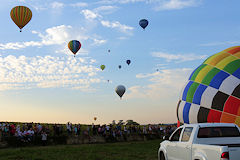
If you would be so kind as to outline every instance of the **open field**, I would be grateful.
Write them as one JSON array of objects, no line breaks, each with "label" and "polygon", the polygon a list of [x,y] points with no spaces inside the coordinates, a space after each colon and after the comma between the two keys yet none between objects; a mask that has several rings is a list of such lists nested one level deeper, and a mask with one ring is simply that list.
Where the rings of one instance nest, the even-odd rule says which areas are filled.
[{"label": "open field", "polygon": [[157,153],[161,139],[141,142],[128,142],[100,144],[95,144],[73,145],[60,145],[56,146],[36,147],[11,148],[7,149],[0,149],[0,160],[157,160]]}]

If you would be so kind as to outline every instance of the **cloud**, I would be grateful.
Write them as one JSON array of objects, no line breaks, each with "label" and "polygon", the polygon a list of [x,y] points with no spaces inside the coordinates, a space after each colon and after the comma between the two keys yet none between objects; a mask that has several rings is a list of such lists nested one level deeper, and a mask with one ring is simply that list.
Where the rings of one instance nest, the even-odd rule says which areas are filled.
[{"label": "cloud", "polygon": [[87,10],[83,10],[80,12],[84,15],[85,19],[89,20],[93,20],[99,17],[101,17],[99,14],[93,11],[86,9]]},{"label": "cloud", "polygon": [[77,2],[79,3],[70,4],[70,6],[75,7],[87,7],[89,5],[87,3],[81,2]]},{"label": "cloud", "polygon": [[50,4],[51,8],[56,9],[60,9],[64,7],[64,4],[59,2],[55,2],[57,1],[54,2]]},{"label": "cloud", "polygon": [[[0,43],[0,50],[9,50],[9,49],[13,50],[17,50],[29,47],[37,47],[53,45],[61,45],[66,44],[65,47],[66,48],[68,42],[73,39],[80,39],[82,43],[83,41],[90,40],[93,46],[94,45],[100,45],[106,42],[107,41],[103,39],[99,36],[95,35],[87,35],[87,31],[83,28],[79,27],[76,29],[69,25],[68,26],[64,25],[59,25],[61,26],[52,27],[45,30],[45,34],[37,31],[32,31],[32,33],[37,35],[40,39],[40,41],[36,41],[18,42],[11,42],[3,44]],[[82,52],[82,49],[79,51]]]},{"label": "cloud", "polygon": [[10,55],[6,57],[0,57],[0,90],[26,89],[37,88],[58,88],[79,89],[85,91],[89,89],[92,90],[91,84],[100,83],[101,79],[97,78],[96,76],[99,69],[93,66],[96,60],[89,58],[58,57],[46,56],[29,57],[23,56],[24,55],[17,57]]},{"label": "cloud", "polygon": [[152,0],[154,1],[150,1],[150,3],[152,2],[156,2],[159,4],[153,8],[157,11],[166,10],[176,10],[185,8],[198,6],[200,4],[201,0],[154,0],[156,1]]},{"label": "cloud", "polygon": [[106,21],[102,20],[101,23],[104,27],[112,28],[116,28],[120,30],[120,31],[126,33],[130,33],[128,32],[132,30],[135,28],[125,25],[124,25],[117,21],[112,22],[108,21]]},{"label": "cloud", "polygon": [[190,73],[194,70],[187,68],[183,68],[179,69],[163,69],[158,72],[146,74],[140,74],[136,75],[136,78],[143,79],[147,79],[151,83],[150,84],[143,86],[138,86],[140,85],[133,86],[128,89],[129,91],[125,97],[130,99],[133,98],[156,99],[162,99],[162,100],[166,99],[170,99],[173,97],[178,97],[182,88],[186,82],[188,77],[190,76]]},{"label": "cloud", "polygon": [[199,60],[204,59],[208,56],[207,55],[203,55],[187,54],[172,54],[161,52],[153,52],[152,55],[154,57],[165,59],[166,59],[167,62],[173,61],[177,61],[181,62],[188,61]]}]

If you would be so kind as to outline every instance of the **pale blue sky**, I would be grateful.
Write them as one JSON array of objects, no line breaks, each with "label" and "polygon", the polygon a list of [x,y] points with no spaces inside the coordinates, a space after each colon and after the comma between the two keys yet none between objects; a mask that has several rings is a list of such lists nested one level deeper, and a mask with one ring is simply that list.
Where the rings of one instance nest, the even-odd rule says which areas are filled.
[{"label": "pale blue sky", "polygon": [[[96,123],[109,123],[113,120],[125,120],[132,119],[142,124],[155,123],[169,123],[176,122],[176,106],[181,89],[192,71],[198,66],[209,56],[222,50],[239,44],[240,30],[240,24],[238,13],[239,0],[210,0],[103,0],[89,1],[67,0],[1,0],[0,11],[1,26],[0,39],[0,121],[13,121],[54,122],[65,123],[69,121],[73,123],[92,123],[95,116],[99,118]],[[10,17],[10,12],[13,7],[18,5],[23,5],[31,8],[33,15],[32,20],[24,27],[21,33]],[[67,47],[68,42],[75,39],[79,40],[82,46],[75,59]],[[126,86],[127,90],[121,101],[115,92],[115,87],[121,84]],[[145,31],[139,26],[139,19],[149,19],[149,24]],[[102,63],[107,66],[102,72],[99,68]],[[125,64],[127,59],[133,62],[129,65]],[[118,69],[118,65],[122,65],[122,69]],[[107,53],[109,48],[111,52]]]}]

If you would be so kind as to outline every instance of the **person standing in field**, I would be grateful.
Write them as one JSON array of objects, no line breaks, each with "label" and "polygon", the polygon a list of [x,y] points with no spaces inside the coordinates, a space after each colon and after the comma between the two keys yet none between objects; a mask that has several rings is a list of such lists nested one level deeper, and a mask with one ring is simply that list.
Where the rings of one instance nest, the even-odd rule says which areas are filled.
[{"label": "person standing in field", "polygon": [[42,145],[45,146],[47,145],[47,135],[45,131],[42,131],[42,135],[41,133],[42,139]]}]

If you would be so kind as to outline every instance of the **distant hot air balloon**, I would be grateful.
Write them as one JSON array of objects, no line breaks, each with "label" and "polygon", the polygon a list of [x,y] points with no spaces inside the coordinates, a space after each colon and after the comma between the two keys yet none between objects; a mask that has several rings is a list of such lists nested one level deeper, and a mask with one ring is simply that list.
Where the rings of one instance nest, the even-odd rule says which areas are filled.
[{"label": "distant hot air balloon", "polygon": [[108,51],[110,54],[110,49]]},{"label": "distant hot air balloon", "polygon": [[148,20],[144,19],[142,19],[139,21],[139,25],[145,30],[145,29],[148,25]]},{"label": "distant hot air balloon", "polygon": [[16,25],[20,28],[20,32],[21,32],[23,27],[31,20],[32,16],[32,12],[28,7],[22,6],[17,6],[13,8],[12,9],[10,13],[11,18]]},{"label": "distant hot air balloon", "polygon": [[118,95],[119,95],[120,99],[121,99],[126,90],[126,88],[122,85],[118,85],[115,90]]},{"label": "distant hot air balloon", "polygon": [[131,60],[127,60],[126,63],[129,65],[131,62]]},{"label": "distant hot air balloon", "polygon": [[106,80],[109,82],[110,82],[110,80]]},{"label": "distant hot air balloon", "polygon": [[236,46],[224,50],[211,56],[204,61],[200,66],[193,71],[188,80],[188,81],[182,91],[177,107],[177,116],[178,120],[182,123],[204,123],[208,122],[221,123],[234,123],[240,126],[240,46]]},{"label": "distant hot air balloon", "polygon": [[118,68],[121,69],[121,65],[119,65]]},{"label": "distant hot air balloon", "polygon": [[97,117],[94,117],[95,122],[97,119]]},{"label": "distant hot air balloon", "polygon": [[77,52],[78,52],[81,47],[81,43],[77,40],[71,40],[68,44],[68,48],[71,50],[74,55],[74,58]]},{"label": "distant hot air balloon", "polygon": [[101,65],[100,67],[103,71],[105,69],[105,65]]}]

